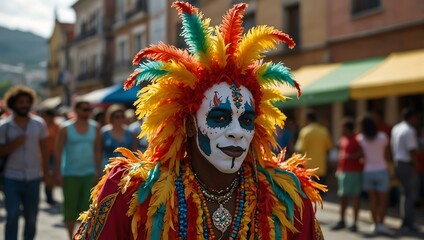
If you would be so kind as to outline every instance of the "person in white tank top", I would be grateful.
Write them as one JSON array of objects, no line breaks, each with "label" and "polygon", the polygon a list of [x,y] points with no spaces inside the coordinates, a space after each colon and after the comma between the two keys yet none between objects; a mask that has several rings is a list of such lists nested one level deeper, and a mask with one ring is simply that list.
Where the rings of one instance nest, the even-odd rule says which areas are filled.
[{"label": "person in white tank top", "polygon": [[364,116],[360,122],[360,128],[361,130],[357,137],[357,139],[363,151],[364,157],[363,184],[363,190],[368,193],[370,210],[374,224],[372,226],[372,231],[377,234],[393,235],[393,232],[384,225],[384,218],[386,213],[388,198],[388,193],[390,185],[390,179],[386,161],[388,152],[388,142],[389,144],[388,136],[383,132],[379,132],[376,124],[370,116]]}]

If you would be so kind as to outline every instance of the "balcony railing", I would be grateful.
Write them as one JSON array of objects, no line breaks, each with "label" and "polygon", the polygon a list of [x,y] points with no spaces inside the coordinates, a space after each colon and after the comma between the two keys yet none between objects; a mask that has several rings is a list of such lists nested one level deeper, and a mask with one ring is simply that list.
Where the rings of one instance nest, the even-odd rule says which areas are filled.
[{"label": "balcony railing", "polygon": [[135,6],[131,11],[127,12],[125,18],[128,19],[132,18],[135,15],[139,13],[143,13],[147,14],[148,13],[148,9],[147,0],[138,0]]},{"label": "balcony railing", "polygon": [[114,66],[115,70],[115,71],[119,72],[124,71],[131,71],[133,69],[132,64],[132,60],[128,59],[130,60],[124,60],[116,62]]},{"label": "balcony railing", "polygon": [[77,81],[80,82],[84,82],[84,81],[96,79],[100,77],[100,71],[98,70],[96,71],[91,71],[83,73],[80,73],[77,78]]},{"label": "balcony railing", "polygon": [[94,36],[97,35],[98,32],[96,28],[91,29],[86,31],[81,32],[75,39],[75,42],[81,41],[83,40]]}]

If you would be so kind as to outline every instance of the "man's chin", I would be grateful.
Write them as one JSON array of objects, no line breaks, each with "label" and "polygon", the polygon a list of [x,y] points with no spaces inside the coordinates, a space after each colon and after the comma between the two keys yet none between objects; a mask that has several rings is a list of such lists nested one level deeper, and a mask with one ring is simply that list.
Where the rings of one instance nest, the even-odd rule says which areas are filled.
[{"label": "man's chin", "polygon": [[25,117],[28,116],[29,112],[30,111],[16,111],[15,114],[21,117]]},{"label": "man's chin", "polygon": [[[214,167],[218,169],[217,170],[223,173],[228,174],[232,174],[237,172],[240,168],[241,164],[240,164],[236,162],[237,160],[233,163],[232,162],[231,164],[232,159],[230,160],[229,161],[231,165],[227,167],[228,166],[217,168],[216,166]],[[233,164],[232,168],[231,166]]]}]

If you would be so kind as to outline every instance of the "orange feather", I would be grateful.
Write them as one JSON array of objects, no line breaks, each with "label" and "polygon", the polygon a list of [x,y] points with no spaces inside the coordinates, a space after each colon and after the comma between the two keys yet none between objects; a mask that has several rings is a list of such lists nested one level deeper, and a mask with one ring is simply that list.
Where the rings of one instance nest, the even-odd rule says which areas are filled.
[{"label": "orange feather", "polygon": [[190,3],[181,1],[177,1],[173,3],[172,4],[171,6],[176,8],[178,12],[179,16],[180,15],[183,13],[188,13],[189,15],[198,14],[198,9],[192,6]]},{"label": "orange feather", "polygon": [[239,41],[241,40],[244,29],[242,25],[242,21],[244,10],[249,6],[245,3],[241,3],[234,5],[234,7],[228,11],[226,15],[224,16],[223,21],[220,27],[224,40],[225,45],[229,46],[226,53],[231,55],[236,51]]}]

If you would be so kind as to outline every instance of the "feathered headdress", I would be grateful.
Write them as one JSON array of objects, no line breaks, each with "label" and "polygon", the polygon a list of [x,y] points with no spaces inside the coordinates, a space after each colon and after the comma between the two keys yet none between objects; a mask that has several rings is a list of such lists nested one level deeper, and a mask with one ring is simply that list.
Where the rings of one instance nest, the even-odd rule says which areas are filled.
[{"label": "feathered headdress", "polygon": [[248,4],[242,3],[237,4],[224,15],[222,25],[214,27],[209,26],[210,19],[203,19],[203,14],[196,8],[186,2],[178,1],[171,5],[177,9],[182,21],[182,36],[188,46],[188,50],[184,50],[162,43],[143,49],[134,57],[133,62],[137,67],[124,84],[125,90],[145,81],[152,82],[138,93],[138,99],[134,104],[137,108],[136,113],[140,119],[145,117],[140,136],[147,134],[149,146],[144,155],[147,161],[158,162],[178,172],[179,166],[179,160],[183,158],[186,153],[185,145],[186,135],[185,121],[187,116],[197,111],[204,97],[204,92],[215,84],[225,82],[238,86],[242,85],[251,91],[255,101],[256,118],[255,123],[255,134],[252,142],[253,152],[260,165],[264,166],[264,160],[271,160],[272,156],[271,147],[277,145],[274,139],[275,125],[283,126],[286,117],[281,111],[272,105],[273,101],[284,101],[285,97],[272,87],[284,83],[296,88],[301,95],[299,84],[293,80],[289,69],[281,63],[263,62],[263,53],[276,47],[279,42],[287,43],[290,49],[294,47],[295,43],[287,34],[268,26],[257,26],[252,28],[245,35],[242,23],[243,14]]}]

